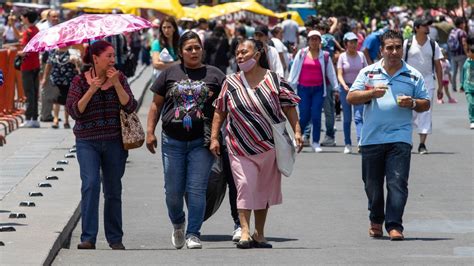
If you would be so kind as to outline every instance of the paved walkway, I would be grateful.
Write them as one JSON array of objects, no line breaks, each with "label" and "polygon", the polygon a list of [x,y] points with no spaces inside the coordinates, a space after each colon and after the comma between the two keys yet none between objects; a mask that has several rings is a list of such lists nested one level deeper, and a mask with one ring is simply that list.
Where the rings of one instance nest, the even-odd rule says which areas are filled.
[{"label": "paved walkway", "polygon": [[[266,234],[274,246],[274,250],[237,250],[231,240],[232,224],[227,198],[216,214],[204,223],[202,230],[203,250],[174,250],[170,242],[171,226],[168,219],[164,199],[161,154],[152,155],[144,148],[131,151],[126,173],[123,179],[123,210],[126,251],[111,251],[106,243],[101,222],[97,246],[99,250],[91,251],[77,250],[75,246],[79,243],[80,227],[74,227],[79,218],[80,184],[77,161],[70,158],[64,172],[51,172],[51,168],[68,153],[74,142],[72,130],[51,130],[46,122],[41,129],[19,129],[8,136],[8,144],[0,148],[0,226],[14,226],[16,232],[0,232],[0,239],[6,246],[0,246],[0,260],[2,265],[33,264],[77,265],[82,264],[104,265],[209,264],[282,264],[286,265],[305,264],[386,264],[471,265],[474,259],[474,186],[473,179],[474,131],[468,129],[466,103],[463,94],[456,93],[459,104],[436,105],[434,112],[434,133],[428,140],[429,155],[423,156],[413,153],[410,181],[410,194],[404,218],[407,241],[397,242],[370,239],[367,235],[367,204],[360,175],[360,156],[356,154],[344,155],[341,130],[336,133],[338,146],[325,149],[321,154],[311,153],[307,147],[298,157],[294,175],[283,180],[284,204],[270,209]],[[152,94],[147,92],[139,114],[144,125]],[[146,78],[135,81],[132,87],[136,96],[145,88]],[[9,219],[10,212],[24,212],[27,219]],[[19,201],[34,200],[36,207],[19,207]],[[37,198],[29,197],[28,192],[41,191],[45,196]],[[38,182],[49,182],[53,188],[38,188]],[[60,180],[46,181],[44,176],[56,174]],[[338,130],[342,128],[341,122],[337,122]],[[419,137],[414,137],[416,147]],[[145,71],[143,78],[150,74]]]}]

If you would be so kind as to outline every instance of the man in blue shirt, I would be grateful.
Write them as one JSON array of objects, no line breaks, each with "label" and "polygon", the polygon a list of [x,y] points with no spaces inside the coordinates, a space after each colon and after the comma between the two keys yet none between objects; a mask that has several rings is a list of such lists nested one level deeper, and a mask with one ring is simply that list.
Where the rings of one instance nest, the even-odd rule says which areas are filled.
[{"label": "man in blue shirt", "polygon": [[[423,112],[429,109],[430,105],[429,96],[424,85],[423,76],[416,70],[402,61],[403,51],[403,37],[401,33],[390,30],[382,35],[380,52],[383,57],[380,61],[361,70],[351,88],[347,98],[348,103],[355,105],[366,103],[364,114],[364,124],[361,131],[362,177],[368,199],[368,205],[370,222],[369,233],[371,237],[383,237],[382,225],[385,221],[385,228],[389,235],[391,240],[404,240],[402,218],[408,195],[408,182],[412,144],[412,111]],[[384,203],[384,178],[386,178],[388,194],[385,208]]]},{"label": "man in blue shirt", "polygon": [[379,54],[381,42],[380,39],[382,35],[385,31],[384,29],[380,29],[380,30],[374,32],[368,35],[364,41],[361,50],[364,54],[369,65],[372,64],[379,59]]}]

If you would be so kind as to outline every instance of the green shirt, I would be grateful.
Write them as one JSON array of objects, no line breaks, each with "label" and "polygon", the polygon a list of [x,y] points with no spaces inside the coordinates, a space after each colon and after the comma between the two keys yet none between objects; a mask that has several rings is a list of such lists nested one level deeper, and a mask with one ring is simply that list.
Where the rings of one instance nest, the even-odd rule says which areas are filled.
[{"label": "green shirt", "polygon": [[[155,39],[152,43],[151,48],[151,53],[156,52],[161,52],[162,50],[161,46],[160,48],[160,41]],[[179,60],[178,59],[177,55],[175,53],[174,48],[170,48],[172,47],[166,49],[168,50],[168,51],[174,60],[175,61]]]},{"label": "green shirt", "polygon": [[468,58],[465,62],[463,66],[463,70],[460,77],[461,84],[465,91],[466,92],[470,93],[474,93],[474,60],[470,58]]}]

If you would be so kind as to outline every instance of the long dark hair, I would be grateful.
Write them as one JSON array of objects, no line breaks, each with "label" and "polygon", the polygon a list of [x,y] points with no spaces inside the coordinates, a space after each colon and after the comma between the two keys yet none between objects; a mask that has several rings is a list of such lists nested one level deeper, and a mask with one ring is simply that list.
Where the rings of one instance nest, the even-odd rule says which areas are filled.
[{"label": "long dark hair", "polygon": [[257,63],[260,67],[271,70],[270,69],[269,63],[268,59],[264,46],[263,42],[250,38],[252,39],[247,39],[243,41],[238,45],[240,45],[246,42],[248,42],[252,44],[254,48],[254,51],[259,52],[260,52],[261,55]]},{"label": "long dark hair", "polygon": [[[178,48],[179,37],[180,39],[179,32],[179,31],[177,23],[174,17],[166,16],[161,22],[159,26],[159,30],[160,34],[159,39],[161,49],[166,48],[171,48],[176,49],[177,46]],[[168,40],[166,36],[165,36],[163,32],[162,27],[165,22],[167,22],[171,24],[174,29],[173,37],[172,41],[173,47],[168,47]]]}]

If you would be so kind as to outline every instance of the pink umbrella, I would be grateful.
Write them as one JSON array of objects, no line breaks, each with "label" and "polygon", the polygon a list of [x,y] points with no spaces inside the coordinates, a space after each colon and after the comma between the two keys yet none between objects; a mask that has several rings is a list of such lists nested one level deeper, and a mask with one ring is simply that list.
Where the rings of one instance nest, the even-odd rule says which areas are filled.
[{"label": "pink umbrella", "polygon": [[129,14],[86,14],[41,31],[35,35],[23,49],[24,52],[40,52],[50,50],[57,48],[61,48],[76,44],[84,43],[93,40],[101,39],[110,36],[126,32],[131,32],[150,27],[152,26],[150,22],[140,17]]}]

